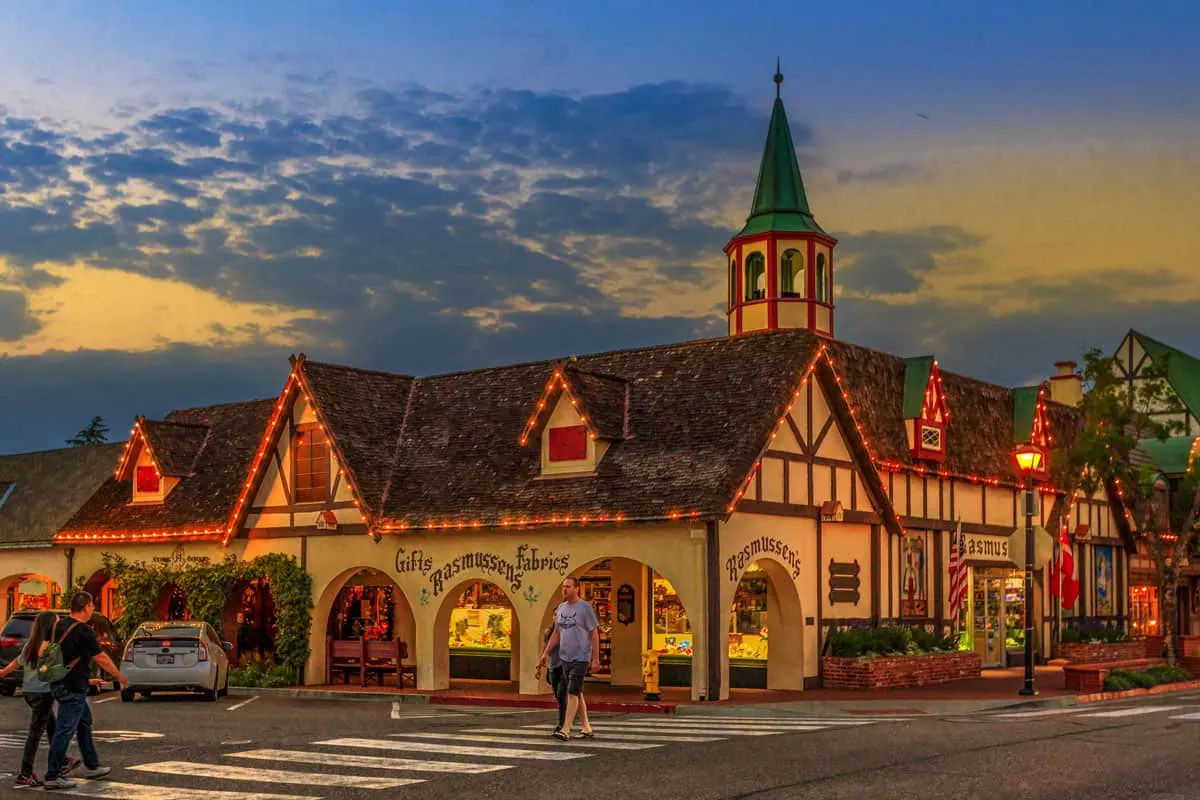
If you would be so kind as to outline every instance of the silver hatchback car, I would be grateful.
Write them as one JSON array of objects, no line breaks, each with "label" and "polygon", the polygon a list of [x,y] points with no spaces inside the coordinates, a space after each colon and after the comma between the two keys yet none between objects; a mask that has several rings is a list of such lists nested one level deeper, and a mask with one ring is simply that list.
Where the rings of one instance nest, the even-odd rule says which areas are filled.
[{"label": "silver hatchback car", "polygon": [[192,621],[143,622],[127,642],[120,669],[130,682],[121,692],[122,702],[132,702],[136,693],[148,698],[153,691],[198,692],[210,701],[227,694],[230,664],[226,652],[233,646],[222,640],[208,623]]}]

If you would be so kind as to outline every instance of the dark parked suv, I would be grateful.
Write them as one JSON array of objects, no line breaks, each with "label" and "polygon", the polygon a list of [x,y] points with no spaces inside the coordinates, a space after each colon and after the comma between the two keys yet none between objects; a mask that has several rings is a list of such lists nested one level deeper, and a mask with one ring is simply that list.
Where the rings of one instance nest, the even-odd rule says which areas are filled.
[{"label": "dark parked suv", "polygon": [[[40,610],[21,610],[13,613],[0,632],[0,668],[4,667],[19,654],[28,639],[34,621]],[[109,619],[100,613],[94,613],[90,623],[100,642],[103,651],[109,655],[115,663],[119,663],[123,649],[123,642]],[[0,680],[0,695],[12,696],[23,681],[23,671],[19,666],[14,672]],[[69,611],[56,609],[55,612],[64,618],[69,615]],[[93,664],[93,675],[97,676],[99,672],[98,668]],[[114,690],[119,689],[114,680],[113,685]],[[94,686],[91,693],[96,693]]]}]

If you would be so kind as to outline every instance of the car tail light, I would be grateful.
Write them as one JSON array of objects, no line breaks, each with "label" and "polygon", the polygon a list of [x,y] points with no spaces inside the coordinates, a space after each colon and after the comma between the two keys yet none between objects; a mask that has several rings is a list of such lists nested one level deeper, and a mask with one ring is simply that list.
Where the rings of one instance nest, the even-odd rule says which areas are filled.
[{"label": "car tail light", "polygon": [[203,643],[199,643],[199,649],[198,662],[205,662],[209,660],[207,646]]},{"label": "car tail light", "polygon": [[18,637],[6,636],[0,636],[0,647],[11,647],[21,645],[22,639]]},{"label": "car tail light", "polygon": [[127,662],[131,663],[134,661],[133,656],[133,644],[131,641],[124,649],[122,658],[122,662]]}]

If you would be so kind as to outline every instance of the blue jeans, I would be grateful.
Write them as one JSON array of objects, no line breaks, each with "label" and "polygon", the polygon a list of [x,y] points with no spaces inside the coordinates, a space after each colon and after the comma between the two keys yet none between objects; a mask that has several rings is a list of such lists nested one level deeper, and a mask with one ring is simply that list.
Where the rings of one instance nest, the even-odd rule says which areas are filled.
[{"label": "blue jeans", "polygon": [[52,685],[52,694],[58,705],[57,723],[51,743],[45,780],[49,781],[57,778],[65,765],[68,747],[73,736],[77,735],[77,739],[83,761],[86,768],[93,769],[99,766],[99,758],[93,740],[93,729],[92,716],[86,693],[73,692],[61,685]]}]

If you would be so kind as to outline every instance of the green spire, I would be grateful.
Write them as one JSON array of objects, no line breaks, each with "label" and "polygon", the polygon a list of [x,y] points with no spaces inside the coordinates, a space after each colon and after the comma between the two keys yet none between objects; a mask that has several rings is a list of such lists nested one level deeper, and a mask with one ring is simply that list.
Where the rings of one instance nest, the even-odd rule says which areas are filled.
[{"label": "green spire", "polygon": [[827,235],[816,222],[809,207],[781,94],[782,75],[778,59],[774,79],[777,93],[772,113],[756,186],[753,205],[745,226],[738,236],[773,231],[813,232]]}]

